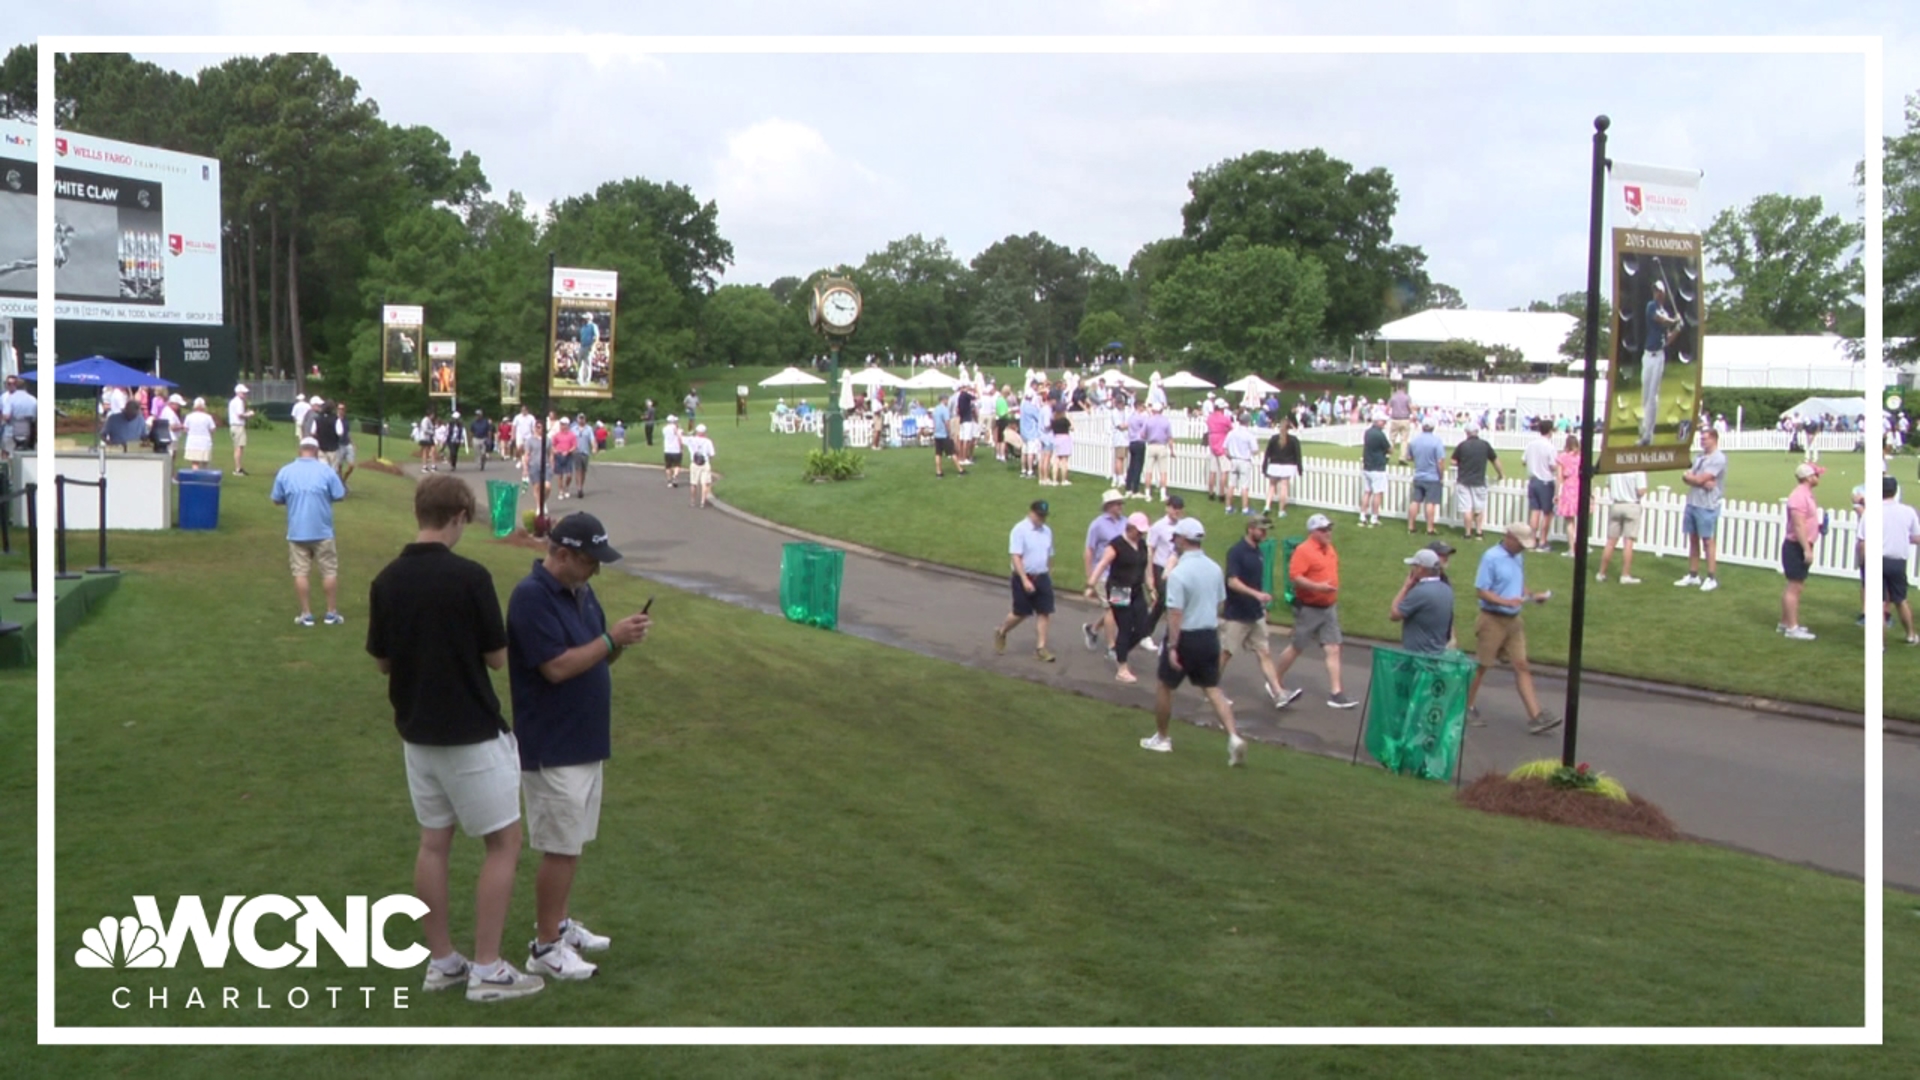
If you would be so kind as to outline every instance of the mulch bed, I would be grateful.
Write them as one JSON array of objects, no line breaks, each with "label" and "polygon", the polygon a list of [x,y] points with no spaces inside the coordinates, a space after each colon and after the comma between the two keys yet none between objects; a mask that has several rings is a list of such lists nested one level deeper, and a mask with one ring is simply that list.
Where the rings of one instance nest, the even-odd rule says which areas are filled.
[{"label": "mulch bed", "polygon": [[506,537],[491,539],[492,543],[518,547],[543,553],[547,551],[549,546],[546,540],[534,537],[523,530],[517,528]]},{"label": "mulch bed", "polygon": [[1627,804],[1589,792],[1553,788],[1546,780],[1515,780],[1490,772],[1469,784],[1457,797],[1463,805],[1483,811],[1553,823],[1668,841],[1682,839],[1679,831],[1660,808],[1630,793]]},{"label": "mulch bed", "polygon": [[356,469],[382,473],[397,476],[404,475],[403,470],[396,465],[375,460],[356,463]]}]

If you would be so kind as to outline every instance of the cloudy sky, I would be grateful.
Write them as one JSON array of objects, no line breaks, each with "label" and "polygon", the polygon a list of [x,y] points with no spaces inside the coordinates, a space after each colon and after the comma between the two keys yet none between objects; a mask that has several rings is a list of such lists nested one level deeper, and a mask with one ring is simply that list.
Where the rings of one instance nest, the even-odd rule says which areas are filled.
[{"label": "cloudy sky", "polygon": [[[1135,0],[1034,5],[999,1],[929,8],[845,0],[829,6],[753,3],[640,12],[618,3],[506,4],[497,2],[122,4],[73,0],[12,18],[0,35],[276,34],[275,49],[321,33],[578,35],[589,56],[333,54],[393,123],[430,125],[480,158],[497,194],[516,189],[540,204],[631,174],[684,183],[716,202],[738,260],[725,280],[756,283],[862,257],[900,235],[944,236],[963,260],[1005,235],[1034,231],[1122,266],[1142,243],[1179,232],[1187,181],[1196,170],[1251,150],[1320,147],[1360,168],[1386,166],[1401,192],[1394,239],[1424,247],[1433,277],[1457,286],[1475,307],[1507,308],[1583,285],[1590,121],[1608,113],[1615,159],[1703,168],[1709,212],[1770,192],[1821,196],[1833,211],[1857,214],[1851,170],[1864,153],[1866,76],[1861,57],[1809,55],[1157,55],[624,55],[608,49],[611,34],[1492,34],[1883,35],[1885,134],[1901,130],[1905,96],[1920,91],[1920,18],[1891,3],[1836,5],[1616,1],[1569,13],[1499,0],[1325,4]],[[226,53],[134,52],[189,73]]]}]

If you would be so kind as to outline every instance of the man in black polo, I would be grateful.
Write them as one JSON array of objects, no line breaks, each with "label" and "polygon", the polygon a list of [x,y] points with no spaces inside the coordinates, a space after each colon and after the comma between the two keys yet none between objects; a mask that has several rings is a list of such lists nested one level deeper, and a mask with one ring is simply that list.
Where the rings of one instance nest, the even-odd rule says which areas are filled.
[{"label": "man in black polo", "polygon": [[335,410],[316,405],[310,413],[313,437],[317,441],[321,460],[337,473],[341,443],[340,427],[341,419],[335,415]]},{"label": "man in black polo", "polygon": [[604,761],[611,756],[611,661],[645,637],[651,618],[638,612],[609,626],[589,581],[603,564],[622,558],[609,544],[605,529],[594,516],[578,512],[559,521],[550,531],[548,553],[512,591],[507,615],[508,671],[531,845],[543,854],[536,881],[537,938],[530,943],[529,970],[544,976],[570,980],[591,978],[598,966],[580,959],[579,952],[608,949],[611,941],[569,917],[568,899],[582,847],[597,835]]},{"label": "man in black polo", "polygon": [[[414,499],[418,536],[371,583],[367,649],[389,681],[388,695],[403,744],[408,785],[421,833],[414,874],[416,896],[428,906],[422,927],[432,956],[423,988],[429,991],[465,984],[469,1001],[498,1001],[539,992],[545,981],[518,971],[498,955],[522,840],[519,809],[520,762],[486,669],[506,665],[507,637],[492,579],[485,567],[451,552],[477,511],[471,489],[450,475],[429,475],[417,485]],[[475,897],[475,954],[471,964],[453,949],[449,930],[448,872],[455,822],[469,834],[484,837],[485,853]]]}]

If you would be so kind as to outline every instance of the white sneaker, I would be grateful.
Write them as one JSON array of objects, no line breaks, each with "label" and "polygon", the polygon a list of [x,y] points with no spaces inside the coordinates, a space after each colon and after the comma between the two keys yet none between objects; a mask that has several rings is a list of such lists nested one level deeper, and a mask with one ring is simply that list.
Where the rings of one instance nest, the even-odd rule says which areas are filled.
[{"label": "white sneaker", "polygon": [[1244,765],[1246,752],[1246,741],[1242,737],[1234,736],[1229,739],[1229,767],[1236,767]]},{"label": "white sneaker", "polygon": [[529,951],[528,970],[542,976],[565,980],[582,980],[590,978],[597,972],[597,965],[586,961],[565,941],[563,936],[562,940],[543,947],[536,942],[530,942]]},{"label": "white sneaker", "polygon": [[1816,639],[1816,635],[1803,626],[1788,627],[1784,632],[1784,636],[1790,640],[1811,641]]},{"label": "white sneaker", "polygon": [[1150,751],[1166,753],[1172,750],[1170,738],[1161,736],[1156,734],[1147,738],[1140,740],[1141,747]]},{"label": "white sneaker", "polygon": [[1140,646],[1149,652],[1154,654],[1158,654],[1162,651],[1160,645],[1156,639],[1148,638],[1140,642]]},{"label": "white sneaker", "polygon": [[1719,586],[1716,578],[1712,577],[1707,577],[1699,588],[1703,592],[1710,592],[1716,590]]},{"label": "white sneaker", "polygon": [[1618,583],[1625,585],[1636,585],[1642,583],[1639,578],[1623,575],[1618,578]]},{"label": "white sneaker", "polygon": [[1604,573],[1596,573],[1595,580],[1600,583],[1606,582],[1608,576]]},{"label": "white sneaker", "polygon": [[570,947],[578,951],[604,951],[609,949],[611,943],[609,937],[595,933],[576,920],[569,918],[561,924],[561,940]]},{"label": "white sneaker", "polygon": [[1687,587],[1699,585],[1702,580],[1690,572],[1674,583],[1676,587]]},{"label": "white sneaker", "polygon": [[545,983],[542,978],[521,972],[505,961],[500,961],[494,973],[483,976],[477,968],[469,971],[466,994],[467,1000],[475,1002],[491,1002],[522,997],[538,992],[544,988]]},{"label": "white sneaker", "polygon": [[443,971],[436,962],[430,960],[422,989],[430,992],[468,984],[471,965],[463,956],[456,952],[451,957],[458,960],[458,968],[450,973]]}]

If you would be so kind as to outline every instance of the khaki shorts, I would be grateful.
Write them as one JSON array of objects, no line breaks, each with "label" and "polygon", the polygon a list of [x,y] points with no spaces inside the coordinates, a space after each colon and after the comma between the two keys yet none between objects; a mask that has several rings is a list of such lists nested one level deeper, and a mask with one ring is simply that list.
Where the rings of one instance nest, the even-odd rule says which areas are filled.
[{"label": "khaki shorts", "polygon": [[243,449],[248,445],[247,438],[247,428],[243,425],[230,425],[229,430],[233,446],[237,449]]},{"label": "khaki shorts", "polygon": [[1525,630],[1522,617],[1498,615],[1482,609],[1476,618],[1476,659],[1481,666],[1492,667],[1503,660],[1516,666],[1524,665],[1527,661]]},{"label": "khaki shorts", "polygon": [[1607,520],[1607,535],[1610,540],[1637,540],[1643,509],[1639,504],[1615,503],[1609,508]]},{"label": "khaki shorts", "polygon": [[525,799],[529,844],[536,850],[549,854],[579,855],[586,843],[596,838],[603,790],[603,761],[589,764],[553,767],[521,773],[521,788]]},{"label": "khaki shorts", "polygon": [[692,465],[689,470],[689,481],[691,486],[698,487],[710,485],[712,477],[712,469],[710,464],[704,465]]},{"label": "khaki shorts", "polygon": [[1253,474],[1253,464],[1251,460],[1231,459],[1228,466],[1230,483],[1234,490],[1242,490],[1250,487]]},{"label": "khaki shorts", "polygon": [[1161,443],[1149,443],[1146,448],[1146,461],[1149,466],[1165,466],[1170,457],[1170,445]]},{"label": "khaki shorts", "polygon": [[1487,511],[1489,488],[1485,486],[1474,487],[1465,485],[1455,484],[1455,498],[1457,509],[1463,516],[1470,513],[1483,514]]},{"label": "khaki shorts", "polygon": [[289,542],[290,566],[292,576],[298,578],[308,577],[314,563],[318,564],[323,578],[336,578],[338,569],[336,546],[333,539],[311,542]]},{"label": "khaki shorts", "polygon": [[1343,638],[1338,617],[1337,604],[1321,607],[1299,604],[1294,607],[1295,622],[1289,645],[1297,651],[1304,651],[1307,644],[1317,641],[1323,648],[1341,645]]},{"label": "khaki shorts", "polygon": [[1390,442],[1397,444],[1409,441],[1413,427],[1412,419],[1396,420],[1389,419],[1388,432]]},{"label": "khaki shorts", "polygon": [[516,742],[512,734],[503,732],[488,742],[455,746],[432,746],[403,743],[408,785],[417,820],[425,828],[444,829],[458,823],[468,836],[486,836],[519,821],[520,773]]},{"label": "khaki shorts", "polygon": [[1220,626],[1221,648],[1226,653],[1243,655],[1248,654],[1266,655],[1270,652],[1268,623],[1264,617],[1255,621],[1222,620]]}]

